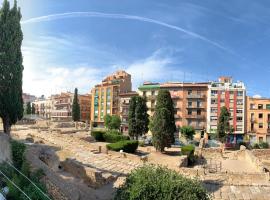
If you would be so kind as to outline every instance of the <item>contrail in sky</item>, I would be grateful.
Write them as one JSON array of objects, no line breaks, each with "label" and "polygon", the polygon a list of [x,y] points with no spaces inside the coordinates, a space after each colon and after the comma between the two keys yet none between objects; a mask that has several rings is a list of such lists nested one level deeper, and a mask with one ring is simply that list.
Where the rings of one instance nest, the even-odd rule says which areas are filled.
[{"label": "contrail in sky", "polygon": [[92,17],[103,18],[120,19],[124,19],[140,21],[155,24],[184,33],[195,38],[199,39],[212,45],[218,48],[235,55],[235,53],[231,50],[214,41],[211,40],[201,35],[183,28],[160,21],[149,18],[142,17],[133,15],[119,14],[111,14],[99,12],[68,12],[66,13],[62,13],[54,14],[43,16],[32,18],[22,21],[21,24],[25,25],[27,24],[43,22],[48,21],[52,21],[60,19],[79,17]]}]

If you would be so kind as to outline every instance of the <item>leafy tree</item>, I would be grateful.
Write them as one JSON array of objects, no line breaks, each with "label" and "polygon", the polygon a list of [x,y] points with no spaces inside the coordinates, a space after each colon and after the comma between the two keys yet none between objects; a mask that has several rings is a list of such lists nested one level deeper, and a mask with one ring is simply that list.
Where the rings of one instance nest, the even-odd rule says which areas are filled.
[{"label": "leafy tree", "polygon": [[226,137],[227,136],[225,135],[231,131],[231,127],[229,123],[230,118],[230,114],[228,110],[224,105],[221,109],[220,115],[218,120],[218,124],[217,131],[218,137],[221,142],[224,142]]},{"label": "leafy tree", "polygon": [[136,97],[132,97],[131,100],[129,108],[129,122],[128,120],[129,126],[129,135],[132,137],[136,138],[137,141],[138,139],[138,137],[143,135],[148,132],[149,128],[148,129],[149,123],[149,116],[147,112],[148,110],[146,103],[146,99],[142,97],[138,96]]},{"label": "leafy tree", "polygon": [[174,134],[176,132],[176,128],[174,115],[174,111],[173,102],[171,98],[170,93],[168,90],[160,90],[157,99],[156,109],[152,119],[153,119],[152,123],[151,124],[151,130],[153,134],[153,144],[157,150],[161,151],[162,152],[164,151],[165,147],[170,147],[174,142],[175,141]]},{"label": "leafy tree", "polygon": [[120,129],[121,121],[120,117],[117,115],[106,115],[104,120],[104,124],[107,129],[111,130],[116,129],[114,130],[118,130]]},{"label": "leafy tree", "polygon": [[151,165],[145,165],[133,171],[128,176],[124,184],[118,188],[114,197],[114,200],[150,200],[148,199],[157,200],[210,200],[210,197],[207,191],[198,180],[186,178],[175,171],[168,169],[164,167]]},{"label": "leafy tree", "polygon": [[188,139],[192,140],[195,133],[195,131],[193,127],[189,126],[183,126],[181,129],[181,133]]},{"label": "leafy tree", "polygon": [[29,101],[26,105],[26,114],[29,115],[31,114],[31,103]]},{"label": "leafy tree", "polygon": [[35,106],[32,102],[31,113],[34,114],[36,113]]},{"label": "leafy tree", "polygon": [[120,129],[121,121],[120,117],[118,115],[115,115],[111,116],[111,118],[110,127],[109,125],[110,129],[111,130],[115,129],[118,130]]},{"label": "leafy tree", "polygon": [[10,3],[6,0],[4,0],[2,6],[0,10],[0,117],[2,118],[3,124],[4,132],[8,134],[10,133],[11,125],[15,124],[19,120],[23,117],[23,113],[24,111],[23,107],[22,90],[22,81],[23,71],[21,47],[23,36],[20,23],[21,15],[20,8],[17,7],[17,3],[15,0],[13,8],[10,8]]},{"label": "leafy tree", "polygon": [[77,122],[80,121],[80,107],[78,97],[78,90],[79,89],[75,88],[74,97],[72,107],[72,117],[73,121]]},{"label": "leafy tree", "polygon": [[111,115],[107,115],[109,114],[105,115],[104,120],[104,124],[107,129],[110,129],[111,117]]}]

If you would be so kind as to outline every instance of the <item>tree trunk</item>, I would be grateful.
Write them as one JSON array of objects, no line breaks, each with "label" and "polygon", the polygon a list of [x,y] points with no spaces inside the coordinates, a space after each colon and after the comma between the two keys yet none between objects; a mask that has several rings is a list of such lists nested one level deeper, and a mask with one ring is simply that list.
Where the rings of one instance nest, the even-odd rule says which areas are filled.
[{"label": "tree trunk", "polygon": [[8,134],[9,136],[10,134],[11,127],[9,118],[8,117],[3,119],[3,123],[4,133]]}]

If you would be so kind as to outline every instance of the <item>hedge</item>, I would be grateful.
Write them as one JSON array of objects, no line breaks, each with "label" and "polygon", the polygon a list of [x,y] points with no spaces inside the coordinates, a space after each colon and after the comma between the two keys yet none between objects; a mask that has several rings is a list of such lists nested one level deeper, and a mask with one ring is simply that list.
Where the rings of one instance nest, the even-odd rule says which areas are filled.
[{"label": "hedge", "polygon": [[164,167],[151,165],[144,165],[143,167],[133,170],[128,176],[124,184],[118,188],[114,197],[114,200],[149,200],[147,199],[156,200],[210,200],[209,194],[199,181],[195,179],[190,179],[183,176],[174,171]]},{"label": "hedge", "polygon": [[118,151],[122,150],[127,153],[134,153],[138,147],[138,141],[132,140],[126,140],[124,141],[120,141],[115,143],[109,144],[107,144],[107,147],[109,150]]},{"label": "hedge", "polygon": [[100,142],[105,141],[104,136],[105,132],[103,131],[92,131],[91,134],[95,139],[97,141],[102,141]]},{"label": "hedge", "polygon": [[187,155],[188,161],[188,165],[190,165],[194,164],[195,160],[194,152],[195,150],[195,146],[193,145],[187,145],[182,147],[181,148],[181,155]]},{"label": "hedge", "polygon": [[129,136],[119,135],[108,133],[107,133],[103,135],[104,140],[109,143],[113,143],[125,140],[129,140],[130,139]]},{"label": "hedge", "polygon": [[109,143],[113,143],[125,140],[129,140],[130,139],[129,136],[120,135],[122,134],[118,131],[112,130],[114,131],[106,131],[108,132],[100,131],[93,131],[91,135],[95,138],[96,141],[104,142],[104,141]]}]

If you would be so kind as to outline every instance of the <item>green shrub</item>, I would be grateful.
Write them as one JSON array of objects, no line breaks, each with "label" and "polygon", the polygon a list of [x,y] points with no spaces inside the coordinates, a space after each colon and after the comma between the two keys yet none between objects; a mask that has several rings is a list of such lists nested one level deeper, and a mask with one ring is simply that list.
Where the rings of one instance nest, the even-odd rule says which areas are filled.
[{"label": "green shrub", "polygon": [[210,200],[209,194],[207,192],[205,188],[201,185],[199,181],[192,179],[188,179],[174,171],[160,166],[146,165],[133,171],[128,176],[125,183],[117,191],[114,200],[146,200],[150,199],[155,200],[173,200],[171,199],[180,200]]},{"label": "green shrub", "polygon": [[259,147],[262,149],[268,149],[269,148],[269,144],[266,142],[261,142],[260,144],[259,142]]},{"label": "green shrub", "polygon": [[252,148],[255,149],[260,149],[260,147],[258,143],[255,143]]},{"label": "green shrub", "polygon": [[130,153],[134,153],[138,147],[138,141],[132,140],[127,140],[125,141],[120,141],[115,143],[109,144],[107,144],[107,148],[110,150],[117,151],[123,150],[125,152]]},{"label": "green shrub", "polygon": [[187,155],[188,161],[188,165],[191,165],[195,163],[196,157],[194,156],[195,146],[193,145],[188,145],[181,147],[181,155]]},{"label": "green shrub", "polygon": [[105,141],[109,143],[113,143],[125,140],[129,140],[130,139],[129,136],[119,135],[107,133],[103,135]]},{"label": "green shrub", "polygon": [[95,139],[97,141],[105,141],[104,138],[104,136],[105,132],[103,131],[92,131],[91,134]]},{"label": "green shrub", "polygon": [[145,145],[144,141],[139,141],[139,145],[140,147],[144,147]]},{"label": "green shrub", "polygon": [[25,144],[18,142],[14,140],[12,140],[11,143],[12,159],[15,167],[19,169],[21,169],[23,163],[24,157],[24,153],[26,149],[26,148]]},{"label": "green shrub", "polygon": [[116,130],[109,130],[105,133],[117,135],[122,135],[122,133],[120,131]]}]

